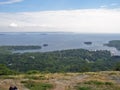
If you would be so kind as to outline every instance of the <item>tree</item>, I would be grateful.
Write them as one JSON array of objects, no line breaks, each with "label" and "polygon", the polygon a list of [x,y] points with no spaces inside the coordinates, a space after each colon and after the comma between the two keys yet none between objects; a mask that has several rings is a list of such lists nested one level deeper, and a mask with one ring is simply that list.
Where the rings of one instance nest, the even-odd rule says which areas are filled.
[{"label": "tree", "polygon": [[115,66],[115,70],[118,71],[120,71],[120,62],[118,62]]},{"label": "tree", "polygon": [[0,65],[0,75],[7,75],[14,74],[16,73],[5,66],[6,65],[0,64]]}]

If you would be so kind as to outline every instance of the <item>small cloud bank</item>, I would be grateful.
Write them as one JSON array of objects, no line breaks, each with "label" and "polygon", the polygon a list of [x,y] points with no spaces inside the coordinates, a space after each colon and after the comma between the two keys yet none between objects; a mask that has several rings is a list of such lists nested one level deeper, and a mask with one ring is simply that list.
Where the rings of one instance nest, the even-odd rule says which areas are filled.
[{"label": "small cloud bank", "polygon": [[48,11],[34,12],[30,12],[12,13],[0,13],[0,30],[8,31],[20,31],[25,32],[32,31],[50,31],[48,32],[53,31],[57,32],[58,31],[71,32],[88,33],[120,33],[120,10],[118,9],[82,9],[78,10],[70,10],[52,11]]},{"label": "small cloud bank", "polygon": [[11,4],[19,2],[22,2],[24,0],[6,0],[4,1],[0,1],[0,5]]}]

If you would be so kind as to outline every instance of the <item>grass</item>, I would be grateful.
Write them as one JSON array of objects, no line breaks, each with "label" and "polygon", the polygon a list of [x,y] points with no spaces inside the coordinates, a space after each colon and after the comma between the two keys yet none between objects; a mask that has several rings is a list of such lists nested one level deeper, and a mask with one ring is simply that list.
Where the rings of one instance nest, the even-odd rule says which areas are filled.
[{"label": "grass", "polygon": [[[87,75],[89,75],[87,76],[89,77],[84,80],[76,84],[76,86],[74,86],[75,90],[120,90],[120,86],[118,82],[117,81],[119,78],[120,76],[120,72],[112,71],[104,71],[100,72],[87,72],[82,74]],[[117,77],[118,79],[117,79],[113,77]]]},{"label": "grass", "polygon": [[113,85],[113,83],[111,82],[103,82],[95,80],[91,80],[91,81],[84,82],[84,84],[86,84],[93,85],[91,84],[98,85]]},{"label": "grass", "polygon": [[45,80],[47,78],[43,75],[25,75],[24,78],[35,80]]},{"label": "grass", "polygon": [[79,86],[78,85],[77,90],[93,90],[89,87],[83,86]]},{"label": "grass", "polygon": [[7,89],[1,88],[0,89],[1,90],[5,90]]},{"label": "grass", "polygon": [[[59,87],[63,87],[67,88],[64,90],[120,90],[120,72],[110,71],[107,71],[103,72],[94,72],[78,73],[45,73],[29,74],[12,75],[8,75],[2,76],[0,78],[0,90],[8,90],[9,87],[12,81],[13,84],[15,82],[19,88],[21,90],[23,90],[23,85],[30,90],[53,90],[53,88]],[[60,85],[62,86],[59,86]]]},{"label": "grass", "polygon": [[30,81],[22,81],[21,84],[22,82],[25,86],[26,87],[30,89],[31,90],[48,90],[54,87],[52,86],[54,85],[47,83],[38,82]]},{"label": "grass", "polygon": [[106,82],[95,80],[91,80],[89,81],[85,81],[77,84],[76,88],[75,86],[76,90],[109,90],[107,89],[112,90],[120,90],[120,87],[115,84],[111,82]]}]

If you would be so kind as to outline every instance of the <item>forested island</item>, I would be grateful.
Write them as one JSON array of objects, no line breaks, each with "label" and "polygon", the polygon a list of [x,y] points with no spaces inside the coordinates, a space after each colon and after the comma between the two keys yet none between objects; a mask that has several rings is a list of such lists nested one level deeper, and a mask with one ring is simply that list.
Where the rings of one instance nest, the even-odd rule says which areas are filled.
[{"label": "forested island", "polygon": [[47,47],[49,45],[47,44],[43,44],[44,47]]},{"label": "forested island", "polygon": [[17,50],[30,50],[37,49],[41,49],[41,46],[30,45],[26,45],[22,46],[24,45],[19,46],[15,45],[17,46],[0,46],[0,49],[3,48],[1,49],[14,51]]},{"label": "forested island", "polygon": [[84,42],[84,44],[89,45],[93,44],[91,43],[93,42]]},{"label": "forested island", "polygon": [[110,47],[114,47],[118,50],[120,50],[120,40],[111,40],[111,42],[110,40],[108,44],[105,44],[105,45]]},{"label": "forested island", "polygon": [[49,52],[42,52],[24,53],[0,53],[0,63],[6,66],[10,69],[19,72],[27,72],[32,70],[36,70],[40,72],[53,72],[51,73],[60,72],[80,72],[97,71],[114,70],[120,70],[119,64],[120,62],[120,56],[111,56],[111,54],[110,52],[105,50],[103,52],[102,50],[98,51],[90,51],[82,49],[72,49],[70,50],[65,50]]}]

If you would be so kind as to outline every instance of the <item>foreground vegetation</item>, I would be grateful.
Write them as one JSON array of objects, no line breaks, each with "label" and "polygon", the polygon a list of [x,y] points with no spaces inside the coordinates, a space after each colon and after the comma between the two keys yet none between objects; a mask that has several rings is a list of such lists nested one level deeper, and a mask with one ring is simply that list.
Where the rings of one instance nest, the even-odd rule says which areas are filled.
[{"label": "foreground vegetation", "polygon": [[8,90],[9,87],[12,83],[12,85],[16,85],[19,89],[20,90],[120,90],[120,72],[116,71],[105,71],[103,72],[94,72],[76,73],[46,73],[28,74],[11,75],[3,76],[0,77],[0,90]]},{"label": "foreground vegetation", "polygon": [[22,81],[21,84],[22,82],[25,86],[26,87],[31,90],[47,90],[53,88],[53,85],[48,83],[37,82],[33,81]]},{"label": "foreground vegetation", "polygon": [[90,76],[91,77],[89,77],[83,81],[76,84],[76,86],[74,88],[78,90],[120,90],[120,86],[119,83],[120,83],[118,79],[120,79],[120,73],[119,72],[115,72],[111,71],[112,72],[101,72],[97,73],[87,72],[86,74]]}]

